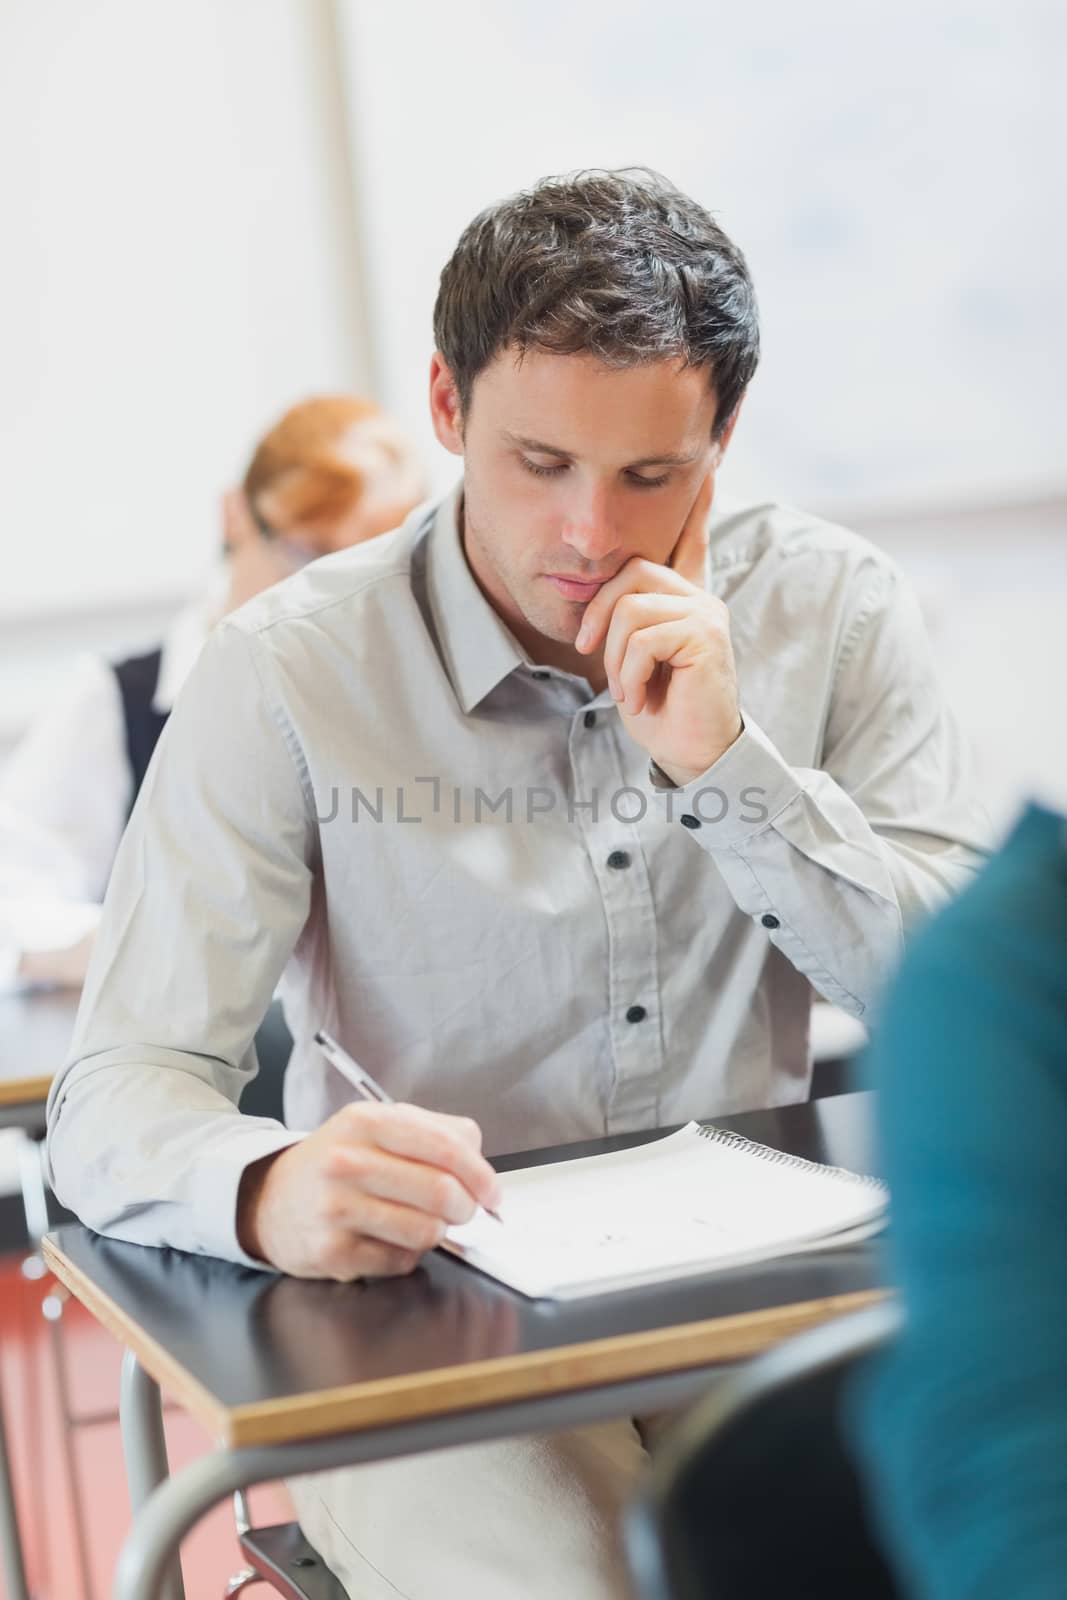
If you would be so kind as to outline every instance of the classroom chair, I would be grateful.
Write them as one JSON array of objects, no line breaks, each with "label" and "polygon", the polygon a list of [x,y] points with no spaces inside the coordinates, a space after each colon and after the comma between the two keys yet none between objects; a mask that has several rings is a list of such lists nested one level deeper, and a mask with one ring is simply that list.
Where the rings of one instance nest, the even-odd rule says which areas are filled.
[{"label": "classroom chair", "polygon": [[624,1542],[640,1600],[762,1600],[772,1594],[816,1595],[823,1600],[900,1600],[901,1593],[871,1532],[860,1484],[840,1430],[839,1414],[843,1388],[856,1363],[879,1348],[900,1326],[897,1306],[885,1302],[811,1330],[738,1367],[667,1437],[654,1457],[644,1489],[624,1520]]},{"label": "classroom chair", "polygon": [[304,1536],[297,1522],[254,1528],[250,1526],[248,1505],[245,1495],[239,1491],[234,1497],[238,1538],[247,1566],[231,1579],[225,1591],[226,1600],[230,1600],[251,1585],[266,1582],[285,1600],[346,1600],[346,1592]]}]

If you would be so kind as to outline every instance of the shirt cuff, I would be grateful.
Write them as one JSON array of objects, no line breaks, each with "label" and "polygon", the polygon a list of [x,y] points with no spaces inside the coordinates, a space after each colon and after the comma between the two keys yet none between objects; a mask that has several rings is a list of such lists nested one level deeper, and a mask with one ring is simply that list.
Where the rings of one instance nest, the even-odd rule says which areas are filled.
[{"label": "shirt cuff", "polygon": [[270,1119],[241,1116],[235,1120],[250,1126],[237,1128],[208,1158],[198,1173],[192,1220],[193,1232],[201,1251],[265,1272],[277,1271],[271,1264],[248,1254],[239,1243],[237,1229],[237,1203],[241,1180],[247,1168],[264,1157],[280,1152],[307,1136],[304,1132],[283,1129]]},{"label": "shirt cuff", "polygon": [[666,821],[700,834],[699,842],[712,852],[736,849],[764,829],[803,792],[803,785],[772,742],[746,714],[742,733],[712,766],[685,786],[674,786],[654,761],[651,765],[649,784]]}]

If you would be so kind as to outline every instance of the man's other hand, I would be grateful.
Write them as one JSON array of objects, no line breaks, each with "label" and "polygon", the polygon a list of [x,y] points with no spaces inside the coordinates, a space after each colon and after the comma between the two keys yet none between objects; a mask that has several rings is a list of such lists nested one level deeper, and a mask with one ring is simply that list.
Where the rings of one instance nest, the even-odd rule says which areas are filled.
[{"label": "man's other hand", "polygon": [[713,477],[710,473],[701,486],[666,567],[634,556],[598,592],[586,608],[576,642],[578,652],[589,655],[601,649],[608,686],[618,705],[623,727],[677,785],[687,784],[714,764],[743,731],[727,606],[704,588]]}]

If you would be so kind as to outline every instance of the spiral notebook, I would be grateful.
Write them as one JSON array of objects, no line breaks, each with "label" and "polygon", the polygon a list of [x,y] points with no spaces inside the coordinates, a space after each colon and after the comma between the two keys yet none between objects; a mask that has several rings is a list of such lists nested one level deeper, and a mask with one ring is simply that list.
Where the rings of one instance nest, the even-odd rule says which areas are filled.
[{"label": "spiral notebook", "polygon": [[480,1213],[468,1224],[450,1229],[442,1247],[490,1275],[533,1298],[570,1299],[697,1275],[803,1251],[833,1247],[867,1237],[883,1226],[889,1201],[886,1187],[875,1179],[793,1157],[726,1130],[691,1122],[673,1135],[627,1150],[503,1173],[502,1223]]}]

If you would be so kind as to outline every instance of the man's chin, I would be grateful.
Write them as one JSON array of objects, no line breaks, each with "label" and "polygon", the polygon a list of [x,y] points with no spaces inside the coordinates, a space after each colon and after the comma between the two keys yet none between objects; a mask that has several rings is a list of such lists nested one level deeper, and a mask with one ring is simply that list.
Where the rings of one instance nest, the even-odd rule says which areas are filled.
[{"label": "man's chin", "polygon": [[573,646],[580,628],[585,607],[580,604],[563,602],[563,609],[550,612],[544,608],[524,612],[526,624],[544,638],[558,644]]}]

